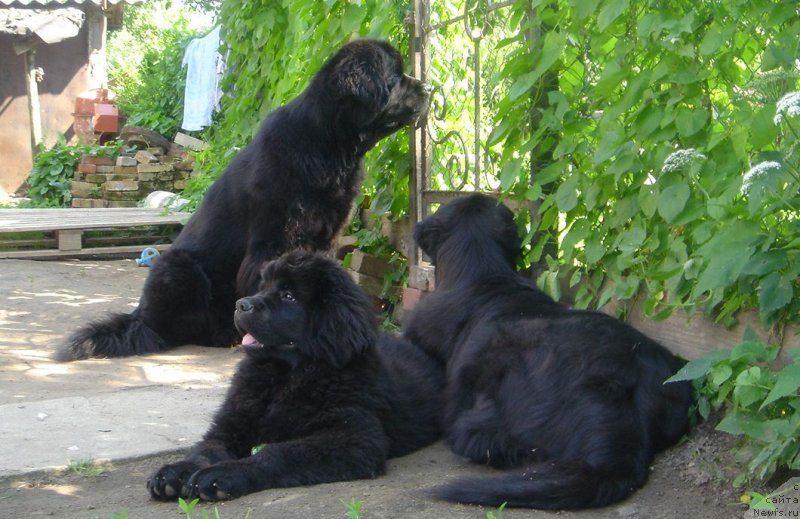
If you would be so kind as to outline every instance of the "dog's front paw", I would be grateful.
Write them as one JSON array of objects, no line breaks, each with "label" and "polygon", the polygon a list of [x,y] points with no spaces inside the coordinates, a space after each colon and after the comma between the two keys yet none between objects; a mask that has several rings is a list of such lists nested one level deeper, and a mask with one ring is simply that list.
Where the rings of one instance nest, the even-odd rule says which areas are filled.
[{"label": "dog's front paw", "polygon": [[248,493],[252,491],[245,473],[241,467],[231,462],[224,462],[202,469],[194,473],[183,488],[182,495],[192,499],[197,498],[206,501],[214,501],[234,498]]},{"label": "dog's front paw", "polygon": [[188,497],[182,490],[186,483],[195,472],[201,468],[194,462],[186,461],[182,461],[177,463],[164,465],[152,474],[148,480],[146,486],[152,498],[160,500],[174,500],[180,497]]}]

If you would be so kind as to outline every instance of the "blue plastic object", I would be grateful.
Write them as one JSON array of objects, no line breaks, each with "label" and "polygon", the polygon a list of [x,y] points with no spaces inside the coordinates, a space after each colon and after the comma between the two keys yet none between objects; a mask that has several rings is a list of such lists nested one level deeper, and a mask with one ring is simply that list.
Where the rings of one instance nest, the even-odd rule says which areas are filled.
[{"label": "blue plastic object", "polygon": [[136,259],[137,265],[149,267],[152,266],[152,263],[160,254],[158,250],[152,247],[148,247],[143,250],[139,258]]}]

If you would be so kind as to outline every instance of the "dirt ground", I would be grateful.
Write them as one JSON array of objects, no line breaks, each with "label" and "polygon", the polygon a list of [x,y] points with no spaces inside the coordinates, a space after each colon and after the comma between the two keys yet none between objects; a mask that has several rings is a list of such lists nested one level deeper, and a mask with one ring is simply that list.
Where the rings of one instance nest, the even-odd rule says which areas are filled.
[{"label": "dirt ground", "polygon": [[[52,363],[48,358],[54,344],[77,325],[110,310],[125,310],[134,307],[147,272],[131,260],[38,262],[0,259],[0,423],[6,410],[60,398],[92,395],[110,398],[135,389],[165,392],[182,389],[181,409],[196,409],[201,425],[223,396],[226,381],[239,358],[235,350],[189,347],[150,357],[118,360],[95,360],[64,365]],[[485,518],[497,510],[436,502],[426,492],[439,484],[466,474],[491,473],[490,469],[466,464],[440,443],[408,456],[390,461],[386,475],[376,479],[288,489],[269,490],[227,502],[197,507],[192,517],[200,518],[202,509],[223,519],[246,518],[346,518],[345,501],[362,501],[361,518]],[[156,518],[185,517],[176,504],[150,501],[144,485],[147,476],[161,464],[176,459],[189,445],[176,443],[136,457],[123,456],[104,462],[102,473],[94,475],[71,470],[41,470],[50,465],[17,467],[16,473],[0,477],[0,518],[58,517],[63,518]],[[686,441],[656,458],[648,484],[624,503],[598,510],[554,513],[525,510],[505,510],[502,515],[505,519],[554,517],[603,519],[622,518],[664,519],[683,518],[727,519],[745,516],[745,510],[738,503],[739,493],[730,486],[735,471],[730,458],[731,439],[706,425],[696,428]],[[47,438],[28,438],[12,443],[28,433],[8,434],[16,425],[6,423],[0,446],[24,459],[39,454],[34,439],[47,442]],[[204,432],[200,425],[189,436],[197,438]],[[157,410],[168,417],[171,409]],[[78,442],[82,433],[78,429],[74,433]],[[64,464],[61,456],[52,465]]]}]

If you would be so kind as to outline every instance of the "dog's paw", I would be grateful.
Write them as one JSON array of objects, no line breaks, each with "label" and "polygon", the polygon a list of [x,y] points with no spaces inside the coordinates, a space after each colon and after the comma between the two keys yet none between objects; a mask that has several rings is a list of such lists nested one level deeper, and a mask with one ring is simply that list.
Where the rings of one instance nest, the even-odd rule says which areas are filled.
[{"label": "dog's paw", "polygon": [[234,498],[251,492],[247,477],[241,467],[234,463],[224,462],[199,470],[193,474],[182,490],[182,495],[186,496],[191,499],[198,498],[205,501],[214,501]]},{"label": "dog's paw", "polygon": [[181,491],[192,475],[200,468],[196,463],[188,461],[182,461],[177,463],[165,465],[153,473],[148,480],[146,484],[148,490],[152,498],[160,500],[174,500],[180,497],[188,497]]}]

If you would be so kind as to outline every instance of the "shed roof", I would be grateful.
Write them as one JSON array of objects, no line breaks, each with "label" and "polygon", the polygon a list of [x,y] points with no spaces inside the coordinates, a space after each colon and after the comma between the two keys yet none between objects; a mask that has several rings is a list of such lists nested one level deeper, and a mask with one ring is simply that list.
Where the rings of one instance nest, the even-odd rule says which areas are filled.
[{"label": "shed roof", "polygon": [[99,6],[106,4],[115,5],[122,3],[127,4],[138,4],[143,2],[143,0],[0,0],[0,6],[17,7],[29,6],[32,7],[56,7],[65,5],[84,4],[93,4]]},{"label": "shed roof", "polygon": [[54,43],[76,36],[85,19],[85,13],[77,7],[65,7],[56,9],[22,9],[12,8],[0,9],[0,33],[27,36],[34,34],[47,44]]}]

